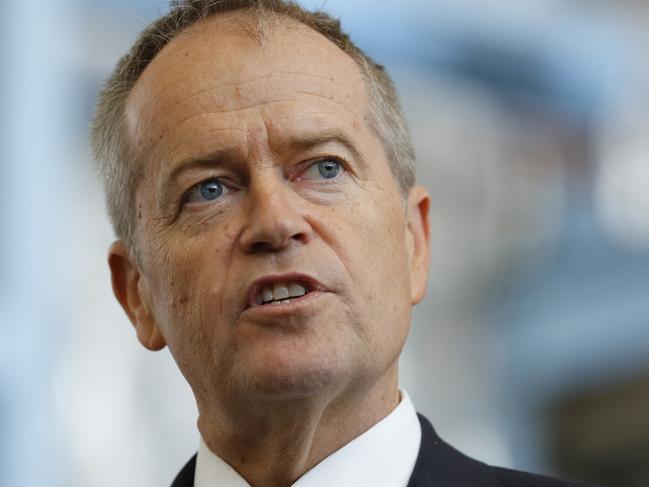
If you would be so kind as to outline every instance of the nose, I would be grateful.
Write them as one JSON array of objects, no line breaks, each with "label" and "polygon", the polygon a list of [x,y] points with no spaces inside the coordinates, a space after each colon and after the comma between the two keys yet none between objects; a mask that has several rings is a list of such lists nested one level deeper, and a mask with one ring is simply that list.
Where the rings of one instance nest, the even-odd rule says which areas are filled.
[{"label": "nose", "polygon": [[283,250],[297,243],[307,244],[312,238],[312,228],[304,216],[299,197],[290,189],[290,183],[285,180],[267,181],[251,184],[246,207],[246,222],[240,238],[241,246],[246,253],[275,252]]}]

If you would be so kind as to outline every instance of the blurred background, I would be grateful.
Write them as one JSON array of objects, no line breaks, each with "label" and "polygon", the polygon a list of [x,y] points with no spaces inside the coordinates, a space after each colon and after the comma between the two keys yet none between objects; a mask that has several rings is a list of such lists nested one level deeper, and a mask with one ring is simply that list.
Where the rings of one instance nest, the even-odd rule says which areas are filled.
[{"label": "blurred background", "polygon": [[[390,70],[402,96],[418,155],[418,177],[432,192],[433,259],[428,298],[416,310],[411,337],[401,361],[401,384],[446,440],[467,453],[486,462],[621,487],[649,486],[649,8],[646,0],[413,0],[396,2],[321,0],[302,2],[338,15],[357,42]],[[167,11],[163,0],[24,0],[4,3],[0,25],[0,367],[0,486],[58,486],[167,485],[198,445],[194,400],[167,351],[152,354],[141,347],[110,290],[106,251],[112,238],[88,146],[88,127],[97,91],[117,60],[148,22]]]}]

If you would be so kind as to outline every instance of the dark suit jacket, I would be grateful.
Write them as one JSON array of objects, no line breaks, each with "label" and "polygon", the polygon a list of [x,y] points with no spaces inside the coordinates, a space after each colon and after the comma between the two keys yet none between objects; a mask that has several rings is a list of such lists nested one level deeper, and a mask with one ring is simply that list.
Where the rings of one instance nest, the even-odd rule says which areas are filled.
[{"label": "dark suit jacket", "polygon": [[[429,421],[423,415],[418,415],[422,431],[421,445],[413,472],[407,487],[589,487],[587,484],[563,481],[550,478],[497,467],[492,467],[468,457],[451,447],[438,437]],[[172,487],[193,487],[196,456],[194,456],[184,467],[173,482]]]}]

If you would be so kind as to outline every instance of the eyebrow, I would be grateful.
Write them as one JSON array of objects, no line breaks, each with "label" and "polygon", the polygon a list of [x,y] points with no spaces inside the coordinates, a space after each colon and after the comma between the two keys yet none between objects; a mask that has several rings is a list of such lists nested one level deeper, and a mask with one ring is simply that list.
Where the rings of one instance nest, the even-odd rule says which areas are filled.
[{"label": "eyebrow", "polygon": [[204,167],[208,168],[223,165],[234,160],[241,158],[241,154],[234,150],[226,148],[220,148],[203,154],[188,157],[176,163],[173,163],[173,167],[168,171],[164,178],[164,187],[176,180],[181,173],[193,168],[200,168]]},{"label": "eyebrow", "polygon": [[331,129],[312,133],[307,133],[289,137],[280,144],[281,147],[287,149],[291,152],[300,151],[305,151],[321,145],[332,143],[341,145],[346,148],[359,163],[364,168],[365,162],[359,150],[346,133],[338,129]]},{"label": "eyebrow", "polygon": [[[227,147],[218,149],[202,154],[188,157],[173,164],[172,168],[166,172],[160,185],[161,203],[164,207],[170,198],[170,188],[182,173],[193,168],[212,168],[231,164],[237,160],[241,160],[242,156],[240,151]],[[306,151],[330,143],[342,145],[358,162],[361,167],[365,167],[365,162],[360,152],[347,134],[339,129],[327,129],[322,131],[292,135],[287,137],[275,144],[280,150],[273,150],[273,153]]]},{"label": "eyebrow", "polygon": [[173,164],[172,168],[164,171],[164,175],[161,180],[158,189],[161,196],[159,201],[160,207],[167,207],[172,198],[172,192],[170,191],[180,174],[194,168],[212,168],[224,165],[233,161],[241,158],[241,153],[229,148],[220,148],[197,156],[191,156]]}]

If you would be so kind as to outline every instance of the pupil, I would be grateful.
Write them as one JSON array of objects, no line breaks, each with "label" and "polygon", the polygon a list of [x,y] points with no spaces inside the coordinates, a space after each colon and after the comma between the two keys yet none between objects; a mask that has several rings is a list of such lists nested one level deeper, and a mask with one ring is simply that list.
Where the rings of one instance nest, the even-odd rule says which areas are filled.
[{"label": "pupil", "polygon": [[338,162],[330,160],[326,160],[319,163],[319,171],[322,176],[326,178],[332,178],[338,175],[340,170],[340,166]]},{"label": "pupil", "polygon": [[211,181],[205,183],[201,185],[200,190],[202,196],[207,200],[213,200],[219,197],[223,192],[223,188],[221,183],[217,181]]}]

